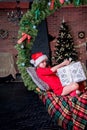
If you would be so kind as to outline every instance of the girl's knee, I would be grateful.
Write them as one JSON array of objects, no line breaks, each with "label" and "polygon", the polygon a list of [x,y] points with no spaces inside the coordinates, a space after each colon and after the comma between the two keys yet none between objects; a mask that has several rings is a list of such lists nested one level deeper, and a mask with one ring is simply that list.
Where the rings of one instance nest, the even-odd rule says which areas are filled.
[{"label": "girl's knee", "polygon": [[79,89],[79,84],[78,83],[74,83],[73,85],[76,90]]}]

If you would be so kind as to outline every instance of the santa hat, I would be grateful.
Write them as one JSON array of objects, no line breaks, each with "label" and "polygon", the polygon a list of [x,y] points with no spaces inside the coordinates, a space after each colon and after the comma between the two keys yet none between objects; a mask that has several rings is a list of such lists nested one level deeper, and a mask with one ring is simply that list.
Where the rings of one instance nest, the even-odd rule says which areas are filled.
[{"label": "santa hat", "polygon": [[45,55],[41,52],[36,53],[32,54],[31,58],[32,58],[30,61],[30,63],[34,65],[36,68],[43,60],[47,60],[48,59],[46,55]]}]

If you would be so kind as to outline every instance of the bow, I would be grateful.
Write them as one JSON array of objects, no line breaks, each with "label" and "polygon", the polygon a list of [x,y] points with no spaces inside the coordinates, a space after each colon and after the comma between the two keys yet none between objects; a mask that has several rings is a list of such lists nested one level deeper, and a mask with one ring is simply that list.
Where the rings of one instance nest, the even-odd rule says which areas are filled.
[{"label": "bow", "polygon": [[28,44],[30,42],[31,36],[25,33],[22,33],[22,37],[19,39],[17,43],[20,44],[26,39],[28,39]]}]

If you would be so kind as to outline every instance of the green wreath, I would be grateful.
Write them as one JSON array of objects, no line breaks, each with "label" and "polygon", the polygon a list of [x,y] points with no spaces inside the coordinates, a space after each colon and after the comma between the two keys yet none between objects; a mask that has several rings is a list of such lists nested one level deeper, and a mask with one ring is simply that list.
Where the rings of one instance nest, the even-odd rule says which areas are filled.
[{"label": "green wreath", "polygon": [[[64,2],[65,0],[33,0],[35,1],[33,2],[31,10],[28,10],[23,16],[23,17],[20,22],[20,28],[18,34],[18,44],[16,46],[17,52],[18,50],[18,55],[17,62],[18,68],[21,74],[21,76],[24,82],[24,84],[27,88],[29,90],[34,90],[36,89],[36,85],[33,82],[31,78],[28,73],[27,74],[26,67],[27,67],[31,66],[29,60],[30,62],[30,54],[32,47],[34,41],[36,36],[37,36],[38,31],[37,29],[37,25],[48,16],[53,13],[59,8],[63,6],[71,4],[70,0],[66,0],[67,1],[65,2]],[[77,6],[81,4],[79,1],[80,0],[73,0],[74,5],[78,5]]]}]

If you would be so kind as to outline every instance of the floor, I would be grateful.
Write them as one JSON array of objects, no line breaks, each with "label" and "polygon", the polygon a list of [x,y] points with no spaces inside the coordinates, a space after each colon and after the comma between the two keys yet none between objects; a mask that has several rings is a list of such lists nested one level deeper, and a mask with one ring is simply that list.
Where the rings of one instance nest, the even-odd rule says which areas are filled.
[{"label": "floor", "polygon": [[5,82],[5,78],[3,82],[0,82],[0,130],[63,130],[63,129],[59,127],[56,123],[48,114],[44,105],[40,99],[39,98],[37,94],[32,91],[28,91],[24,85],[23,82]]}]

